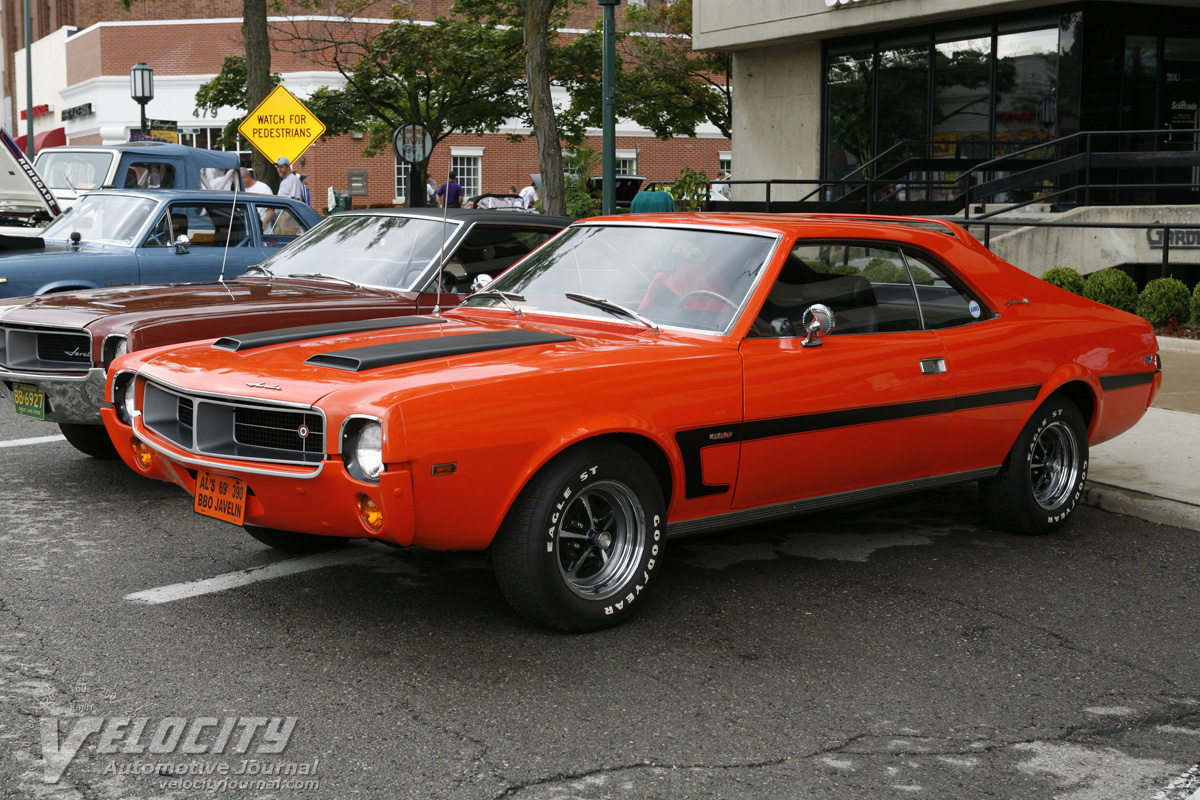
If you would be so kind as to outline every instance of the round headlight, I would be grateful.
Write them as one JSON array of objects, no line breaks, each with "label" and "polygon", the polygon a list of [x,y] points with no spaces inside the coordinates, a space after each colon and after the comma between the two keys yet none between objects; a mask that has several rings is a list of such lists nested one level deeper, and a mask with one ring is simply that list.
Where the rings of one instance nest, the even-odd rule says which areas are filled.
[{"label": "round headlight", "polygon": [[382,449],[382,424],[375,421],[367,421],[354,436],[350,456],[364,478],[371,481],[377,481],[383,468]]},{"label": "round headlight", "polygon": [[106,368],[111,365],[114,360],[128,352],[127,339],[123,336],[110,336],[105,341],[103,347],[102,363]]}]

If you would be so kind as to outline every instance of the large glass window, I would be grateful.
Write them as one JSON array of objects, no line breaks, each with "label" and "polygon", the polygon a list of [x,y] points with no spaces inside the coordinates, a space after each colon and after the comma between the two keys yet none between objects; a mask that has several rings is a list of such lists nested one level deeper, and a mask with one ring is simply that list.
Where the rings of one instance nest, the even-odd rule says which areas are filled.
[{"label": "large glass window", "polygon": [[932,156],[946,158],[973,158],[986,157],[986,145],[969,143],[987,141],[990,136],[990,73],[991,37],[937,43],[934,48],[934,89],[932,115],[933,138],[937,143]]},{"label": "large glass window", "polygon": [[1000,35],[996,38],[995,139],[1004,144],[998,148],[998,154],[1012,152],[1056,137],[1057,118],[1058,27]]},{"label": "large glass window", "polygon": [[[879,60],[878,127],[876,143],[877,152],[882,153],[899,142],[908,141],[923,142],[927,137],[928,83],[929,75],[929,46],[924,44],[883,50]],[[900,152],[880,166],[885,168],[913,156],[923,156],[924,152],[912,153]]]},{"label": "large glass window", "polygon": [[473,155],[466,156],[460,155],[452,155],[452,168],[457,172],[458,182],[462,185],[465,197],[472,197],[482,193],[481,184],[481,157]]},{"label": "large glass window", "polygon": [[826,171],[828,176],[835,179],[847,177],[872,156],[871,146],[873,54],[868,51],[834,56],[829,57],[827,75],[827,135],[828,139]]}]

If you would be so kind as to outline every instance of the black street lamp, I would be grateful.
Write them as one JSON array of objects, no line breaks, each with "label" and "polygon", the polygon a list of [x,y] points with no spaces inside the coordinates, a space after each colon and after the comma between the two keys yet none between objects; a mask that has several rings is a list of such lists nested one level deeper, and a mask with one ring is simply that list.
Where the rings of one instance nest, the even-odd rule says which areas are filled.
[{"label": "black street lamp", "polygon": [[153,84],[153,69],[146,64],[139,62],[130,68],[131,92],[131,98],[141,106],[141,132],[144,138],[148,131],[147,127],[146,104],[154,98]]}]

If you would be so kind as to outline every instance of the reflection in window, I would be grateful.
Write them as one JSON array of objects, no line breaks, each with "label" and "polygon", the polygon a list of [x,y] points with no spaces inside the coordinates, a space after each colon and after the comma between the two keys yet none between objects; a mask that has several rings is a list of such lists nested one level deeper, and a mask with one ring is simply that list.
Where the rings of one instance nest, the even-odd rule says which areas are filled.
[{"label": "reflection in window", "polygon": [[830,57],[827,71],[828,120],[827,175],[832,178],[850,177],[854,170],[871,158],[871,134],[872,120],[871,111],[873,56],[869,51]]},{"label": "reflection in window", "polygon": [[1054,138],[1057,122],[1058,28],[999,35],[996,41],[996,140],[1007,144],[1002,148],[998,147],[997,154],[1012,152]]},{"label": "reflection in window", "polygon": [[970,142],[984,142],[990,137],[990,38],[978,38],[935,44],[934,61],[933,139],[942,144],[936,145],[932,156],[942,158],[987,158],[986,145],[971,145]]},{"label": "reflection in window", "polygon": [[[876,145],[877,152],[881,153],[901,141],[925,141],[927,134],[928,82],[929,66],[929,45],[922,45],[881,51],[879,69],[878,129]],[[886,168],[905,159],[911,155],[924,155],[899,152],[887,163],[881,164],[881,168]]]}]

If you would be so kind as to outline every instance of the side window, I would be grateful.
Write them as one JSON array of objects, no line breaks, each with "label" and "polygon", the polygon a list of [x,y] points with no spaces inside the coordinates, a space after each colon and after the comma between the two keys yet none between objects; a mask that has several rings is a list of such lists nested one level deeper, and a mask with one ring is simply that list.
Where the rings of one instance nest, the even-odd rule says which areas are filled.
[{"label": "side window", "polygon": [[264,241],[264,247],[277,247],[288,243],[304,232],[305,228],[293,211],[289,208],[259,204],[259,216],[263,223]]},{"label": "side window", "polygon": [[135,162],[130,165],[123,184],[125,188],[175,188],[175,171],[174,166],[168,163],[148,162]]},{"label": "side window", "polygon": [[[443,270],[444,292],[469,293],[474,280],[478,275],[486,274],[494,278],[554,235],[554,231],[538,228],[522,229],[476,226],[447,261]],[[425,291],[436,292],[437,288],[432,281]]]},{"label": "side window", "polygon": [[172,242],[169,220],[170,215],[164,212],[150,231],[142,247],[168,247]]},{"label": "side window", "polygon": [[992,312],[985,307],[943,267],[925,255],[906,250],[905,254],[917,291],[924,327],[928,329],[940,329],[962,325],[992,317]]},{"label": "side window", "polygon": [[193,247],[224,247],[227,243],[232,247],[247,244],[250,233],[246,225],[244,206],[239,205],[234,213],[231,226],[231,205],[211,204],[209,205],[177,205],[171,208],[172,222],[178,220],[176,236],[180,235],[177,229],[186,223],[186,232]]},{"label": "side window", "polygon": [[916,302],[903,255],[898,249],[848,242],[800,242],[794,247],[770,292],[754,328],[755,336],[802,336],[802,315],[809,306],[820,303],[827,306],[835,313],[834,335],[919,330],[921,326]]}]

